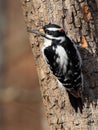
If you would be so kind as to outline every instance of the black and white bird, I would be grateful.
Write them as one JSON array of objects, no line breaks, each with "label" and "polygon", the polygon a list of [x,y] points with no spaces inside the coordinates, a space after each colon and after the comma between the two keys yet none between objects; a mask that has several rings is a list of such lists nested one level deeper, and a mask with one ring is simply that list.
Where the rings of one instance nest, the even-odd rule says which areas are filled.
[{"label": "black and white bird", "polygon": [[50,68],[53,73],[62,84],[62,86],[64,86],[68,92],[70,94],[74,97],[76,98],[80,98],[81,97],[83,82],[83,78],[81,70],[82,62],[80,54],[75,43],[68,37],[67,37],[63,28],[55,24],[48,23],[50,24],[43,26],[43,28],[41,30],[37,31],[33,31],[33,32],[38,34],[42,36],[44,39],[43,48],[42,46],[42,51],[45,57],[46,61]]}]

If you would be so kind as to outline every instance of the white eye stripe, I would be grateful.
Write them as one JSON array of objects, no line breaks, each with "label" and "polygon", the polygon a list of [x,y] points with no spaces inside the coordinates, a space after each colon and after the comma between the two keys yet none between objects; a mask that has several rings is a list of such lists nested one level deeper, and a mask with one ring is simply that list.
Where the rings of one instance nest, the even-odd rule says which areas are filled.
[{"label": "white eye stripe", "polygon": [[47,28],[47,30],[52,31],[59,31],[61,29],[59,28]]}]

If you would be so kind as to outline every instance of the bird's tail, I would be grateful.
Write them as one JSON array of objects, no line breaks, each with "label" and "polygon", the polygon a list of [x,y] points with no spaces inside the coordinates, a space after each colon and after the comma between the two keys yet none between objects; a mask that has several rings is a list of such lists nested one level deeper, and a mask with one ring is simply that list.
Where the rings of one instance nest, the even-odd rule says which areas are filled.
[{"label": "bird's tail", "polygon": [[72,106],[75,110],[77,113],[79,109],[82,114],[83,104],[82,98],[80,94],[75,92],[74,90],[70,92],[70,91],[67,90],[70,102]]},{"label": "bird's tail", "polygon": [[81,97],[82,96],[81,91],[82,90],[78,89],[77,90],[74,88],[69,88],[71,89],[67,89],[71,95],[72,95],[77,98]]}]

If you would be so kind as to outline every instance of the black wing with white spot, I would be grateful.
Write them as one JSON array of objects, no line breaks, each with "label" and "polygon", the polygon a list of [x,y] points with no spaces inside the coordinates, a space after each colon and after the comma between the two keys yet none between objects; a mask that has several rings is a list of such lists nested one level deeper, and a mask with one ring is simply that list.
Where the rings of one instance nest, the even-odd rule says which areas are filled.
[{"label": "black wing with white spot", "polygon": [[58,79],[62,77],[65,77],[67,69],[68,59],[68,57],[64,48],[60,45],[52,44],[52,46],[50,46],[44,49],[44,53],[46,57],[47,61],[47,63],[48,63],[50,68],[55,76],[59,78]]},{"label": "black wing with white spot", "polygon": [[66,40],[63,42],[62,43],[58,43],[58,41],[52,41],[52,42],[51,46],[49,46],[44,49],[44,53],[46,57],[47,61],[47,62],[49,65],[49,66],[53,73],[63,85],[63,86],[67,88],[68,91],[74,88],[77,92],[82,86],[82,78],[81,67],[82,63],[81,61],[81,57],[78,50],[77,49],[76,45],[67,37],[66,36]]}]

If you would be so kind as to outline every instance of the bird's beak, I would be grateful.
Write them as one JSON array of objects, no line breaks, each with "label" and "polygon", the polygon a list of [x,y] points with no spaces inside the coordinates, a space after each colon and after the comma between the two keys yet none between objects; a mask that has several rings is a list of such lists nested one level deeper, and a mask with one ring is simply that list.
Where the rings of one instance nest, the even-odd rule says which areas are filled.
[{"label": "bird's beak", "polygon": [[29,29],[27,29],[28,32],[37,34],[38,35],[45,37],[45,33],[44,29],[35,30]]},{"label": "bird's beak", "polygon": [[27,29],[28,32],[33,33],[34,33],[45,38],[49,40],[52,40],[46,36],[45,33],[44,29],[35,30],[29,29]]}]

